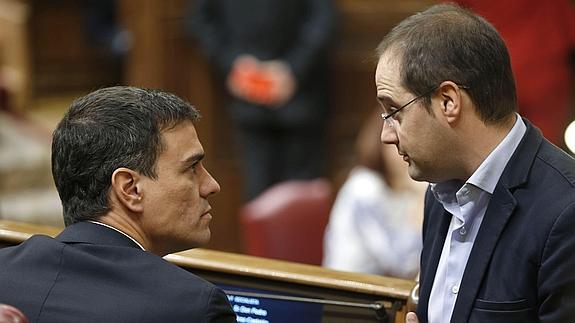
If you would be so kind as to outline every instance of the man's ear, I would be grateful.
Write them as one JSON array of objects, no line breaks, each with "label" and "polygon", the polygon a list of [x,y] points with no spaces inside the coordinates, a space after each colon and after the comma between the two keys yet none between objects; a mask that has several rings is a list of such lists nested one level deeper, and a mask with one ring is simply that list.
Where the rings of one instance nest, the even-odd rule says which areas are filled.
[{"label": "man's ear", "polygon": [[461,90],[458,85],[451,81],[445,81],[440,84],[439,88],[439,92],[441,101],[441,105],[442,113],[445,118],[449,124],[453,124],[457,122],[461,117],[462,109],[462,94]]},{"label": "man's ear", "polygon": [[139,173],[128,168],[123,168],[123,167],[115,170],[112,175],[111,182],[111,189],[117,201],[126,208],[133,212],[140,213],[143,211],[143,205],[142,201],[143,193],[140,186],[141,177]]}]

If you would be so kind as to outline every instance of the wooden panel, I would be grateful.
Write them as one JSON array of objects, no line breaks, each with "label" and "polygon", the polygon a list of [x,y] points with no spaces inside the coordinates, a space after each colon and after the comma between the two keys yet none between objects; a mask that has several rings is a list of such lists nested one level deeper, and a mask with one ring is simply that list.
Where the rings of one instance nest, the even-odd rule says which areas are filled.
[{"label": "wooden panel", "polygon": [[26,1],[18,0],[0,0],[0,86],[6,90],[10,96],[7,103],[7,108],[17,111],[22,111],[28,103],[31,79],[30,70],[30,54],[28,41],[30,14],[30,7]]},{"label": "wooden panel", "polygon": [[31,7],[32,16],[30,22],[31,70],[33,82],[31,95],[35,97],[42,96],[51,96],[65,92],[86,92],[100,87],[114,85],[120,82],[122,73],[120,57],[115,57],[103,47],[90,42],[87,35],[84,9],[81,2],[73,0],[53,0],[49,1],[35,0],[27,0]]},{"label": "wooden panel", "polygon": [[153,0],[144,0],[138,1],[124,0],[119,2],[121,22],[132,33],[134,46],[127,56],[127,65],[125,71],[125,78],[127,85],[129,85],[152,88],[161,88],[164,84],[164,80],[163,76],[165,59],[164,55],[163,40],[162,16],[163,10],[162,2]]}]

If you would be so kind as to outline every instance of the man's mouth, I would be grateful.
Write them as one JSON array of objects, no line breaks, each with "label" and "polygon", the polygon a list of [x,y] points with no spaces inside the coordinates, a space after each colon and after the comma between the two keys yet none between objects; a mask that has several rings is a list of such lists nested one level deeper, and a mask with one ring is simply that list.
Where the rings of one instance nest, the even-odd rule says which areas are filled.
[{"label": "man's mouth", "polygon": [[406,154],[402,152],[399,152],[399,154],[402,158],[404,161],[408,162],[409,160],[409,156]]},{"label": "man's mouth", "polygon": [[211,219],[211,207],[209,207],[206,211],[202,213],[201,217],[210,217]]}]

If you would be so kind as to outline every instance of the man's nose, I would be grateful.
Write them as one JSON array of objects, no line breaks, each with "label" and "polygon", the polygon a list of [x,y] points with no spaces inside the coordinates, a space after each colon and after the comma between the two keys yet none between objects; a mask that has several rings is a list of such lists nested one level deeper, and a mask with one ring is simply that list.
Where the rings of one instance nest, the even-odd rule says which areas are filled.
[{"label": "man's nose", "polygon": [[386,144],[396,144],[398,141],[398,139],[396,131],[394,127],[390,126],[385,122],[384,121],[381,133],[381,141]]},{"label": "man's nose", "polygon": [[206,176],[207,176],[202,184],[201,191],[202,189],[202,194],[205,198],[206,197],[216,194],[220,192],[220,186],[219,184],[211,174],[206,170]]}]

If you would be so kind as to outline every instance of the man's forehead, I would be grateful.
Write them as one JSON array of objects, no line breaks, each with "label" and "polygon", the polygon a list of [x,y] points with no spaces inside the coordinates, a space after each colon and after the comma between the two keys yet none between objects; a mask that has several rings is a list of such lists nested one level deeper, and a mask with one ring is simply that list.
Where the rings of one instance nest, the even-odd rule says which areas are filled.
[{"label": "man's forehead", "polygon": [[392,100],[396,95],[401,94],[406,91],[402,86],[399,70],[399,60],[397,60],[395,56],[384,53],[379,59],[375,75],[375,83],[377,91],[377,95],[380,101]]},{"label": "man's forehead", "polygon": [[203,149],[194,125],[192,122],[183,122],[171,128],[162,131],[162,140],[167,150],[175,152],[179,152],[181,154],[187,153],[189,151],[193,151],[194,154],[199,151],[203,151]]},{"label": "man's forehead", "polygon": [[161,136],[165,138],[169,137],[173,137],[186,136],[193,138],[197,138],[198,136],[195,127],[194,123],[191,121],[183,121],[170,126],[165,128],[161,130]]},{"label": "man's forehead", "polygon": [[400,61],[397,56],[391,51],[387,51],[381,55],[378,61],[376,72],[376,82],[380,78],[384,77],[387,78],[391,78],[399,80],[399,66]]}]

